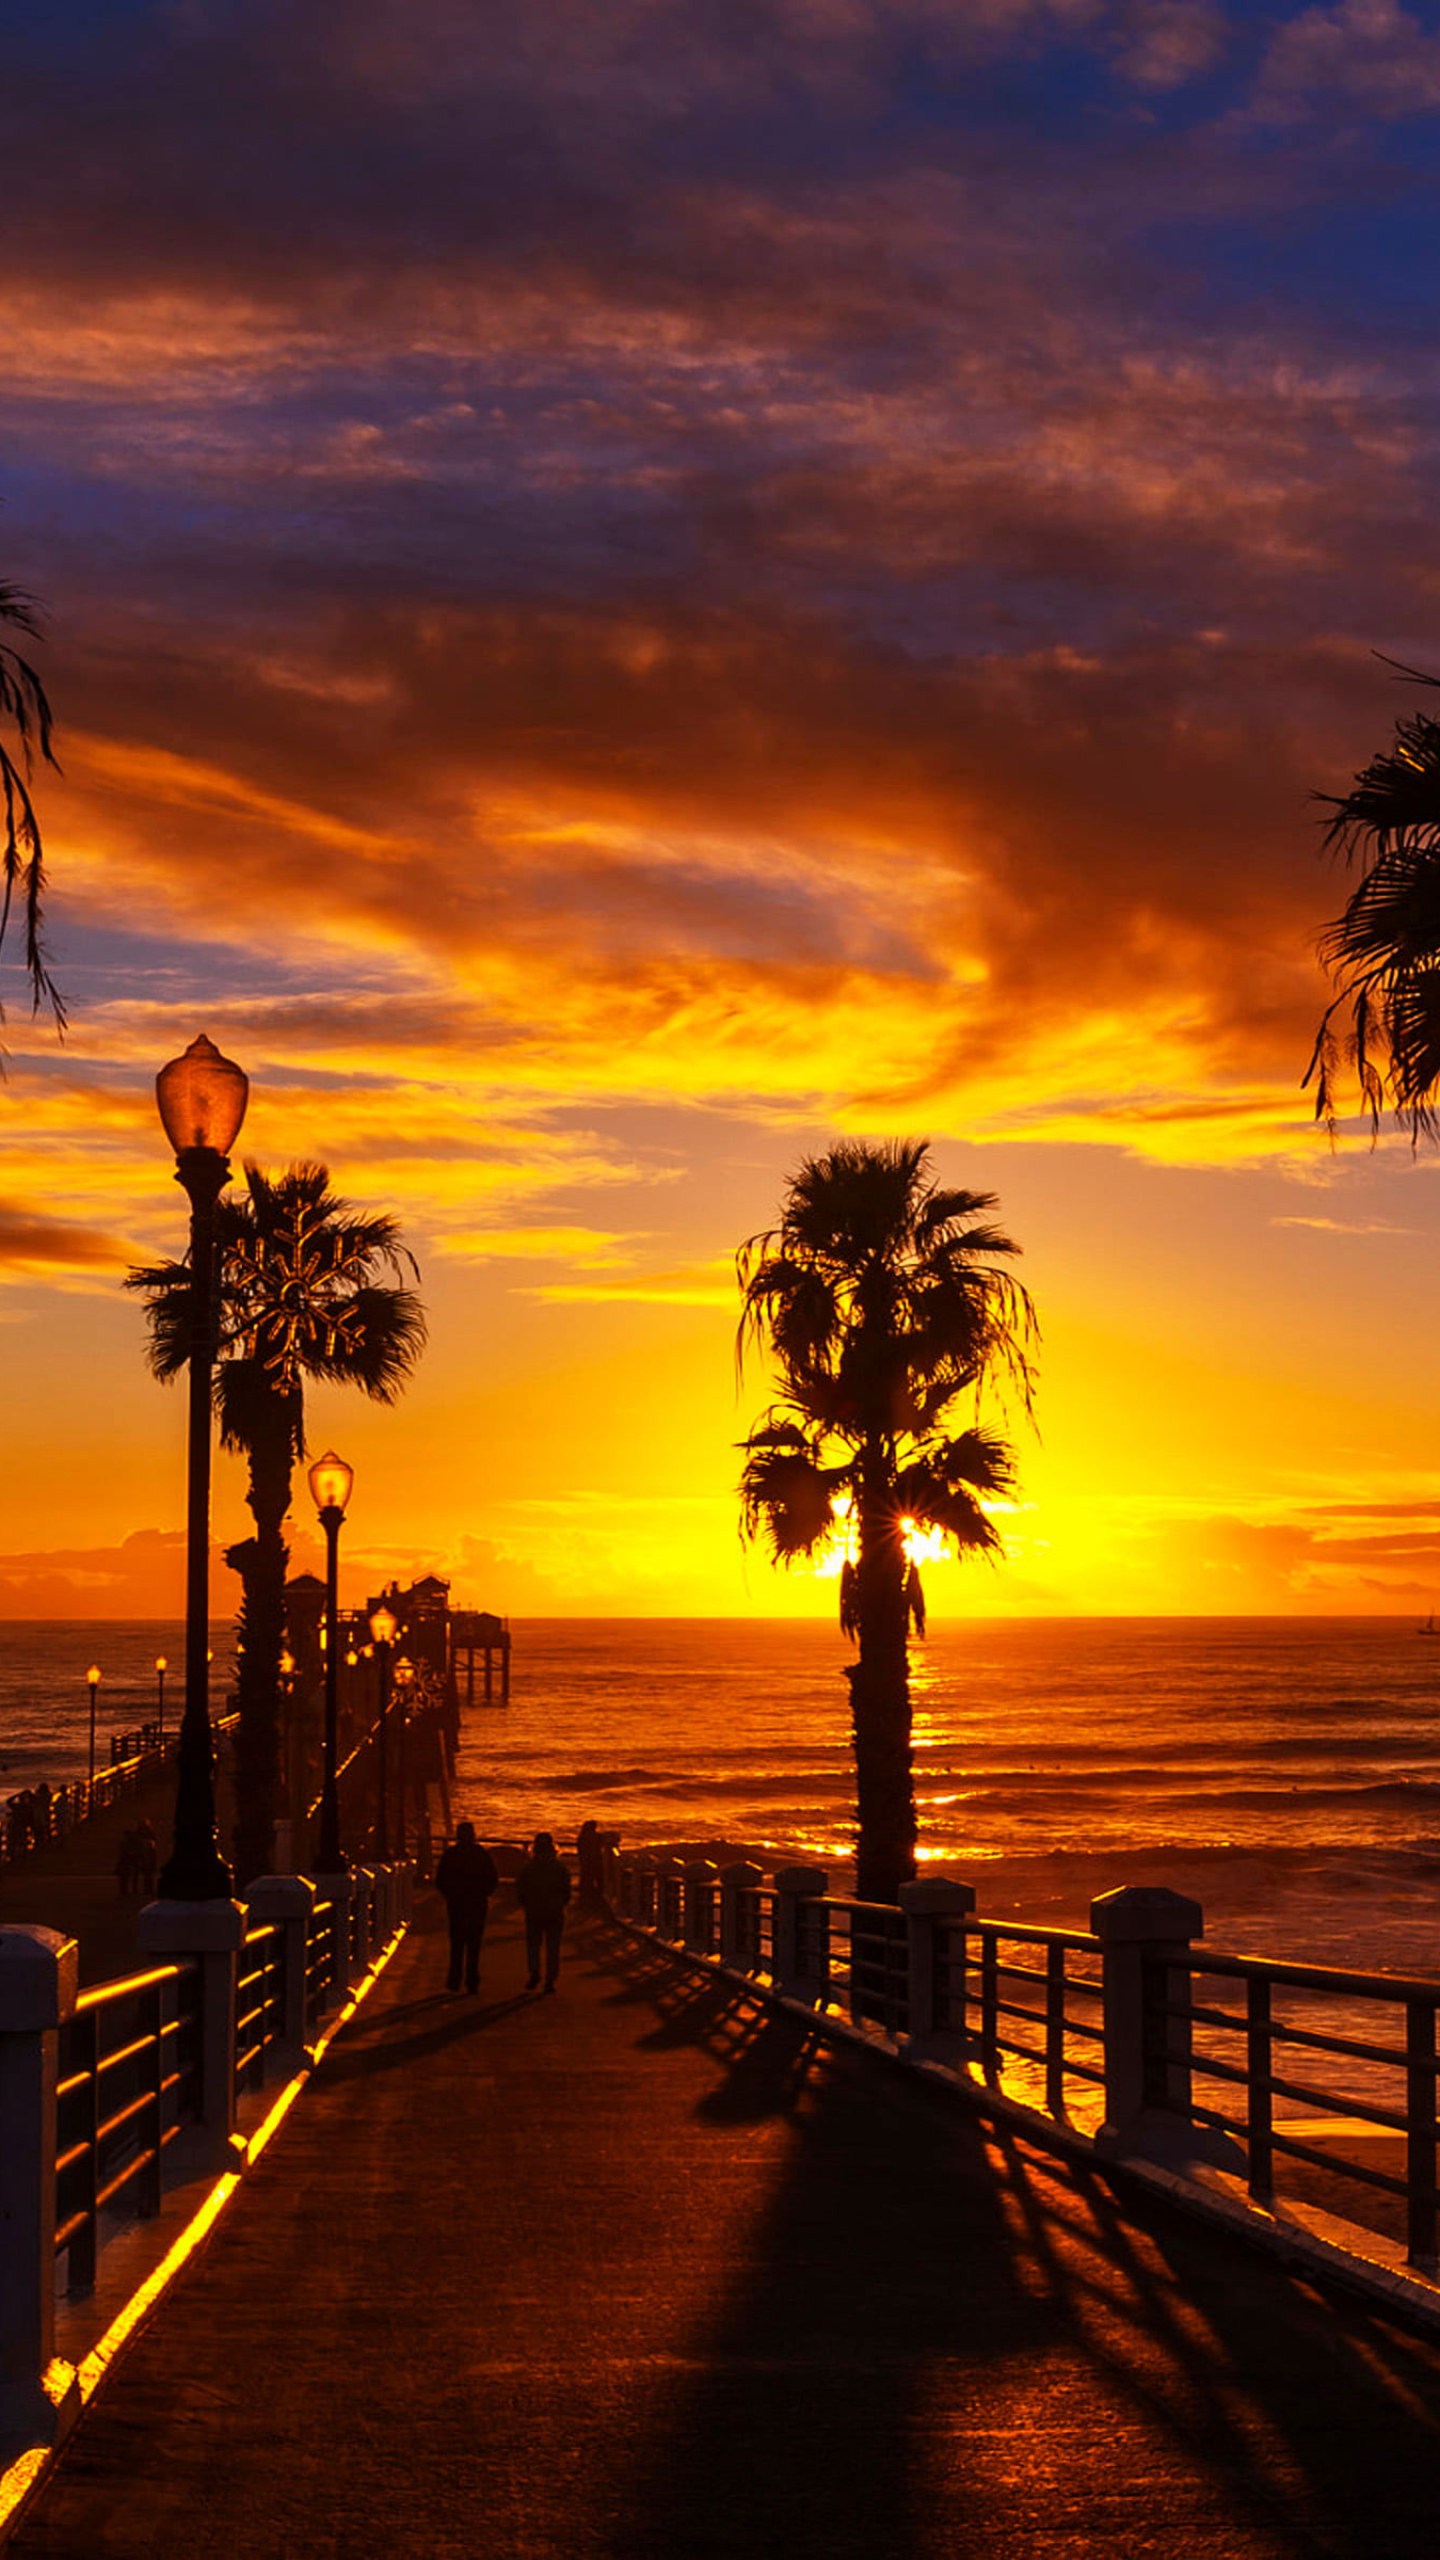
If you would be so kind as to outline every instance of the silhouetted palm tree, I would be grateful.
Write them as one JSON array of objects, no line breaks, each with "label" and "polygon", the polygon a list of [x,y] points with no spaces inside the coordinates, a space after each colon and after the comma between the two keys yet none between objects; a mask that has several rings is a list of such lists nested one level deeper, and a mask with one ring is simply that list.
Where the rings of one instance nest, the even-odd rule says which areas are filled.
[{"label": "silhouetted palm tree", "polygon": [[[221,1199],[218,1214],[220,1348],[215,1390],[223,1445],[246,1456],[255,1534],[226,1552],[242,1583],[238,1688],[236,1865],[243,1881],[271,1865],[281,1739],[280,1678],[288,1549],[283,1532],[295,1466],[305,1454],[304,1381],[311,1378],[356,1385],[377,1401],[392,1402],[401,1391],[425,1342],[425,1320],[417,1295],[397,1281],[408,1256],[393,1217],[360,1214],[331,1193],[325,1166],[298,1163],[273,1182],[253,1164],[245,1167],[247,1196]],[[174,1262],[130,1271],[125,1284],[147,1300],[150,1368],[163,1380],[182,1374],[189,1357],[189,1265]]]},{"label": "silhouetted palm tree", "polygon": [[918,1571],[906,1552],[907,1524],[941,1531],[961,1551],[995,1552],[1001,1543],[979,1497],[1009,1490],[1014,1468],[1008,1445],[985,1428],[950,1430],[955,1401],[996,1371],[1008,1376],[1029,1408],[1034,1321],[1029,1294],[1003,1266],[1020,1249],[989,1220],[994,1196],[938,1186],[925,1144],[844,1142],[802,1166],[790,1182],[779,1227],[749,1240],[737,1259],[744,1301],[738,1346],[763,1345],[774,1362],[780,1394],[746,1442],[741,1491],[746,1532],[766,1531],[777,1560],[817,1553],[840,1533],[852,1548],[839,1584],[841,1626],[858,1643],[859,1661],[850,1669],[857,1782],[859,1895],[889,1901],[914,1870],[915,1828],[907,1645],[912,1624],[923,1634],[924,1604]]},{"label": "silhouetted palm tree", "polygon": [[[47,965],[43,945],[44,856],[41,832],[29,785],[35,753],[59,770],[52,748],[52,712],[41,680],[34,666],[10,641],[0,642],[0,720],[8,724],[18,748],[18,762],[0,736],[0,871],[4,877],[0,898],[0,947],[4,942],[17,902],[24,917],[25,957],[35,1011],[47,1003],[58,1025],[63,1026],[66,1012]],[[31,637],[39,636],[33,600],[14,584],[0,580],[0,622]]]},{"label": "silhouetted palm tree", "polygon": [[[1321,795],[1332,811],[1324,842],[1350,859],[1370,857],[1370,865],[1340,916],[1321,936],[1320,955],[1341,983],[1323,1018],[1305,1081],[1316,1078],[1317,1115],[1334,1126],[1338,1081],[1345,1065],[1353,1066],[1373,1126],[1387,1099],[1415,1139],[1436,1131],[1434,1096],[1440,1075],[1440,722],[1422,713],[1397,721],[1393,746],[1375,757],[1343,795]],[[1427,687],[1440,680],[1403,668],[1404,676]],[[1333,1020],[1347,1006],[1351,1020],[1343,1037]]]}]

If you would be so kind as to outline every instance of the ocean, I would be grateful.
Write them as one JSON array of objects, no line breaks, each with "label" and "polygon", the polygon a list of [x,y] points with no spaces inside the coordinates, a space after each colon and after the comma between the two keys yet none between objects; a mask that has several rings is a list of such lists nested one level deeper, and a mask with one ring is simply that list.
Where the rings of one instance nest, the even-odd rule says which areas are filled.
[{"label": "ocean", "polygon": [[[1420,1636],[1412,1619],[1102,1619],[944,1622],[916,1652],[913,1682],[922,1859],[974,1884],[980,1913],[1084,1926],[1092,1897],[1122,1883],[1166,1882],[1201,1902],[1210,1943],[1292,1957],[1431,1973],[1440,1970],[1440,1640]],[[543,1826],[568,1835],[589,1815],[628,1843],[816,1861],[845,1889],[852,1847],[846,1643],[827,1621],[514,1620],[512,1700],[467,1720],[454,1807],[490,1836],[515,1839]],[[84,1773],[88,1749],[88,1664],[100,1665],[99,1761],[108,1761],[108,1736],[154,1714],[157,1653],[168,1656],[167,1722],[182,1702],[183,1634],[174,1624],[11,1622],[0,1628],[0,1792]],[[215,1626],[214,1695],[223,1700],[231,1628]]]},{"label": "ocean", "polygon": [[[914,1654],[915,1762],[924,1867],[972,1882],[981,1914],[1086,1926],[1091,1898],[1121,1884],[1167,1883],[1200,1902],[1212,1944],[1303,1959],[1431,1973],[1440,1968],[1440,1640],[1420,1637],[1413,1619],[1100,1619],[943,1622]],[[511,1706],[476,1710],[465,1734],[456,1807],[494,1837],[519,1837],[541,1825],[569,1835],[587,1815],[620,1831],[625,1844],[682,1846],[720,1857],[743,1846],[823,1864],[844,1891],[853,1851],[845,1643],[832,1623],[789,1621],[515,1621]]]}]

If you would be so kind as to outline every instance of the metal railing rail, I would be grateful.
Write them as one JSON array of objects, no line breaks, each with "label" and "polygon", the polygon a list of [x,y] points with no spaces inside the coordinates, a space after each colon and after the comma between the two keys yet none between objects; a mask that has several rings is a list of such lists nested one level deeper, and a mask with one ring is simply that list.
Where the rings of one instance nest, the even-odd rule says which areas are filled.
[{"label": "metal railing rail", "polygon": [[[1193,1950],[1187,1955],[1188,1981],[1177,1999],[1158,1978],[1146,1987],[1153,2045],[1175,2024],[1191,2040],[1191,2075],[1239,2096],[1231,2107],[1191,2097],[1190,2116],[1243,2145],[1249,2194],[1267,2206],[1276,2198],[1276,2156],[1320,2168],[1343,2184],[1375,2190],[1405,2202],[1407,2254],[1412,2264],[1433,2270],[1437,2257],[1437,2146],[1440,2142],[1437,2090],[1440,2074],[1436,2027],[1440,1982]],[[1404,2175],[1343,2157],[1275,2124],[1276,2097],[1316,2117],[1341,2118],[1365,2130],[1404,2138]],[[1313,2019],[1318,2003],[1332,1998],[1382,2012],[1381,2036],[1354,2035],[1277,2014],[1276,1995],[1297,1994]],[[1372,2088],[1357,2093],[1353,2078],[1338,2085],[1276,2067],[1285,2050],[1361,2067]],[[1241,1994],[1236,2006],[1218,2004],[1208,1986],[1234,1987]]]},{"label": "metal railing rail", "polygon": [[190,1959],[81,1992],[73,2015],[59,2029],[57,2113],[55,2253],[67,2256],[67,2290],[82,2293],[94,2284],[100,2214],[127,2198],[138,2216],[152,2216],[160,2210],[164,2157],[193,2108],[198,2043],[199,1965]]},{"label": "metal railing rail", "polygon": [[[938,2026],[971,2040],[978,2065],[987,2080],[1001,2082],[1008,2065],[1025,2070],[1027,2089],[1043,2081],[1045,2111],[1058,2120],[1068,2117],[1070,2081],[1103,2089],[1104,2072],[1096,2057],[1103,2048],[1102,1989],[1096,1974],[1102,1943],[1090,1933],[967,1917],[939,1924]],[[1078,1956],[1091,1972],[1077,1972],[1071,1962]],[[1011,1949],[1033,1960],[1018,1961]]]},{"label": "metal railing rail", "polygon": [[[86,1821],[101,1814],[161,1772],[175,1758],[179,1736],[173,1731],[163,1741],[98,1769],[94,1779],[73,1779],[50,1791],[47,1803],[30,1814],[30,1827],[24,1826],[13,1805],[9,1805],[0,1826],[0,1863],[12,1863],[37,1848],[62,1839]],[[213,1720],[216,1737],[228,1735],[239,1721],[234,1713]],[[116,1737],[124,1742],[136,1737]]]},{"label": "metal railing rail", "polygon": [[235,2070],[237,2094],[264,2084],[267,2053],[283,2039],[285,2007],[285,1951],[283,1931],[276,1923],[247,1928],[242,1944],[236,1979]]},{"label": "metal railing rail", "polygon": [[334,1921],[336,1906],[330,1898],[317,1898],[312,1905],[313,1926],[307,1934],[305,1969],[305,2004],[307,2028],[312,2030],[329,2006],[334,2004],[337,1980]]},{"label": "metal railing rail", "polygon": [[[748,1861],[723,1870],[611,1851],[607,1866],[609,1902],[622,1919],[902,2049],[925,2054],[1114,2157],[1203,2160],[1233,2176],[1258,2207],[1308,2200],[1285,2182],[1285,2168],[1324,2173],[1341,2210],[1365,2191],[1402,2204],[1407,2262],[1428,2275],[1440,2270],[1440,1981],[1202,1950],[1199,1906],[1162,1888],[1130,1888],[1097,1898],[1089,1931],[978,1918],[968,1888],[931,1882],[903,1889],[899,1907],[829,1895],[819,1870],[782,1868],[768,1884]],[[1363,2138],[1392,2137],[1401,2157],[1389,2166],[1349,2157],[1333,2145],[1352,2124]]]}]

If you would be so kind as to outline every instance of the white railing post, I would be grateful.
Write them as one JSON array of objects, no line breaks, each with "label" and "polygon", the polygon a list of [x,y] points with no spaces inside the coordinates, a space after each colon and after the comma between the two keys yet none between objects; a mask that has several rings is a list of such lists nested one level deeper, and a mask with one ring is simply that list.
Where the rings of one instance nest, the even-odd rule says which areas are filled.
[{"label": "white railing post", "polygon": [[684,1868],[684,1945],[692,1952],[713,1953],[712,1892],[718,1870],[712,1861],[702,1859],[688,1862]]},{"label": "white railing post", "polygon": [[274,1925],[280,1933],[282,1952],[282,2018],[269,2075],[289,2077],[303,2065],[308,2049],[307,2003],[307,1948],[316,1890],[302,1877],[276,1875],[257,1878],[248,1889],[247,1908],[251,1925]]},{"label": "white railing post", "polygon": [[175,2171],[180,2175],[216,2175],[236,2165],[236,2024],[238,1959],[246,1924],[246,1913],[237,1901],[221,1898],[199,1902],[159,1900],[141,1909],[137,1941],[143,1954],[173,1962],[191,1958],[199,1967],[200,1987],[198,2120],[175,2145]]},{"label": "white railing post", "polygon": [[356,1886],[353,1872],[317,1876],[313,1879],[317,1900],[330,1905],[329,1924],[331,1943],[330,1977],[330,2000],[335,2007],[343,2005],[351,1978],[352,1967],[351,1948],[352,1928],[350,1904]]},{"label": "white railing post", "polygon": [[776,1989],[785,1995],[807,1999],[814,2005],[824,1998],[825,1979],[806,1968],[800,1941],[801,1905],[827,1893],[828,1871],[815,1867],[798,1865],[777,1870],[774,1876],[774,1944],[773,1978]]},{"label": "white railing post", "polygon": [[1201,1905],[1165,1887],[1118,1888],[1091,1902],[1090,1926],[1103,1945],[1102,1974],[1105,2093],[1105,2120],[1096,2137],[1097,2146],[1111,2152],[1194,2150],[1196,2128],[1191,2127],[1191,2040],[1187,2019],[1155,2014],[1155,2001],[1183,2003],[1189,1991],[1189,1942],[1204,1935]]},{"label": "white railing post", "polygon": [[[940,1942],[946,1923],[968,1916],[975,1909],[975,1891],[957,1880],[938,1878],[916,1879],[901,1885],[898,1899],[907,1919],[907,2034],[910,2047],[948,2055],[958,2051],[964,2037],[965,2014],[963,1984],[951,1985],[951,2017],[943,2019],[940,1980]],[[954,2013],[958,2003],[958,2026]]]},{"label": "white railing post", "polygon": [[722,1963],[734,1969],[745,1971],[753,1970],[753,1959],[748,1958],[744,1943],[741,1896],[745,1891],[757,1889],[763,1881],[763,1870],[753,1862],[741,1860],[728,1863],[720,1872],[720,1952]]},{"label": "white railing post", "polygon": [[73,2367],[56,2365],[54,2346],[58,2028],[74,2013],[79,1979],[76,1941],[41,1927],[0,1927],[0,2430],[23,2443],[53,2442],[79,2405]]}]

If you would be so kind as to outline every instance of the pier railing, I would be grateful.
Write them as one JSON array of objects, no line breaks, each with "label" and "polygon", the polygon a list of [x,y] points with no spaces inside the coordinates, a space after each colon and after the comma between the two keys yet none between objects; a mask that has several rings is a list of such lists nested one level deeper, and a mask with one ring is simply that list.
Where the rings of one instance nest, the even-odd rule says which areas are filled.
[{"label": "pier railing", "polygon": [[[0,1863],[8,1863],[45,1844],[65,1838],[74,1829],[132,1793],[162,1770],[178,1749],[178,1730],[162,1737],[157,1724],[111,1738],[112,1761],[89,1778],[67,1781],[41,1798],[36,1790],[28,1790],[28,1807],[21,1797],[9,1799],[0,1828]],[[229,1735],[238,1723],[238,1714],[231,1713],[212,1720],[216,1738]]]},{"label": "pier railing", "polygon": [[831,1896],[821,1868],[783,1867],[767,1880],[755,1863],[677,1862],[610,1850],[606,1894],[617,1917],[704,1960],[955,2076],[1108,2157],[1168,2167],[1274,2215],[1297,2204],[1362,2224],[1393,2225],[1411,2268],[1436,2276],[1440,1981],[1203,1950],[1201,1907],[1166,1888],[1122,1888],[1093,1902],[1089,1931],[979,1918],[970,1887],[936,1878],[903,1887],[898,1908]]},{"label": "pier railing", "polygon": [[0,2436],[49,2441],[63,2424],[68,2369],[54,2361],[56,2299],[93,2290],[101,2251],[121,2230],[160,2215],[167,2189],[244,2165],[248,2111],[306,2066],[325,2015],[338,2009],[410,1917],[411,1871],[403,1864],[322,1880],[268,1876],[251,1887],[246,1903],[154,1903],[138,1916],[143,1970],[79,1992],[75,1942],[39,1928],[0,1928],[0,2232]]}]

